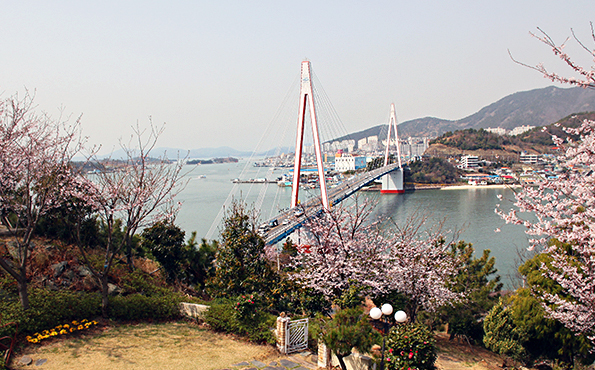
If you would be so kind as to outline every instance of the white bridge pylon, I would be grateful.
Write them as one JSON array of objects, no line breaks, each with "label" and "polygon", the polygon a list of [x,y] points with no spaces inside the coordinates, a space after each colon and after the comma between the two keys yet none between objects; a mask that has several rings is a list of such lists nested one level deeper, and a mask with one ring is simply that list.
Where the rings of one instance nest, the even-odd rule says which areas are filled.
[{"label": "white bridge pylon", "polygon": [[325,210],[330,209],[325,179],[325,175],[319,135],[317,118],[311,78],[311,66],[309,61],[303,61],[301,64],[301,80],[299,110],[297,135],[296,136],[296,145],[292,189],[291,207],[296,207],[299,203],[298,197],[299,192],[301,164],[303,147],[306,113],[306,107],[309,110],[313,136],[314,146],[316,157],[322,205]]},{"label": "white bridge pylon", "polygon": [[403,180],[403,174],[401,158],[400,145],[397,126],[395,107],[394,103],[391,103],[390,118],[388,126],[388,130],[385,155],[384,166],[388,165],[391,134],[392,128],[394,128],[395,136],[395,142],[397,150],[398,169],[392,172],[382,176],[382,184],[381,193],[404,193]]}]

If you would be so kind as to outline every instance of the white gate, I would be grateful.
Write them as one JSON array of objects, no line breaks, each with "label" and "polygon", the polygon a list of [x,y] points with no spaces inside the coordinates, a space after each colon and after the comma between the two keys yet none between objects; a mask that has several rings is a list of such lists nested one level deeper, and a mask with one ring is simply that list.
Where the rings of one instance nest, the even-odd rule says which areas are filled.
[{"label": "white gate", "polygon": [[305,350],[308,346],[308,318],[292,321],[285,322],[286,328],[285,348],[284,353],[288,354]]}]

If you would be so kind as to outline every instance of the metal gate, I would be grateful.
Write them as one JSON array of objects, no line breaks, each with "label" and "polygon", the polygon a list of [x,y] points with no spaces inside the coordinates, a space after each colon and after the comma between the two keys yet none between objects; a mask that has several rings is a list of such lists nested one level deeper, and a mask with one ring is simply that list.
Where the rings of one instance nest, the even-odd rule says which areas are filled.
[{"label": "metal gate", "polygon": [[287,354],[302,351],[308,348],[308,318],[299,320],[291,321],[286,322],[286,335],[285,346],[286,344],[285,353]]}]

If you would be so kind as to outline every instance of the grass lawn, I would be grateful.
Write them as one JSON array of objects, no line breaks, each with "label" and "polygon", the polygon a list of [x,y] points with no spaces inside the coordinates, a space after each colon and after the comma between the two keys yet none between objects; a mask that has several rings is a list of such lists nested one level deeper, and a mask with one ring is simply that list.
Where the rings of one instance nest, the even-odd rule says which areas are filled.
[{"label": "grass lawn", "polygon": [[91,333],[69,338],[53,339],[29,346],[13,357],[12,366],[17,369],[24,368],[31,368],[31,366],[16,366],[17,361],[24,355],[30,356],[34,362],[40,359],[47,359],[46,363],[36,368],[48,370],[59,369],[173,369],[177,370],[194,369],[220,369],[229,367],[233,363],[255,359],[263,360],[276,357],[275,351],[269,346],[261,346],[236,340],[224,335],[217,334],[188,322],[173,322],[160,324],[144,324],[114,326],[96,329]]}]

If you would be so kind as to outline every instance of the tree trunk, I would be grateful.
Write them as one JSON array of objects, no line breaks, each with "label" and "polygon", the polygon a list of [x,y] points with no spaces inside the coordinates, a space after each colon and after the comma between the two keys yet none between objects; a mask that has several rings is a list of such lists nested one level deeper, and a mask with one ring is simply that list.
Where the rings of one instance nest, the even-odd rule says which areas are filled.
[{"label": "tree trunk", "polygon": [[101,278],[101,283],[102,305],[102,317],[107,319],[108,317],[108,307],[109,303],[108,296],[108,280],[107,275]]},{"label": "tree trunk", "polygon": [[[341,369],[343,370],[347,370],[347,368],[343,358],[345,357],[337,353],[335,353],[340,365]],[[332,362],[332,357],[331,359],[331,364]]]},{"label": "tree trunk", "polygon": [[21,277],[17,280],[19,296],[21,304],[24,310],[28,310],[30,307],[29,299],[28,295],[27,284],[26,278]]}]

